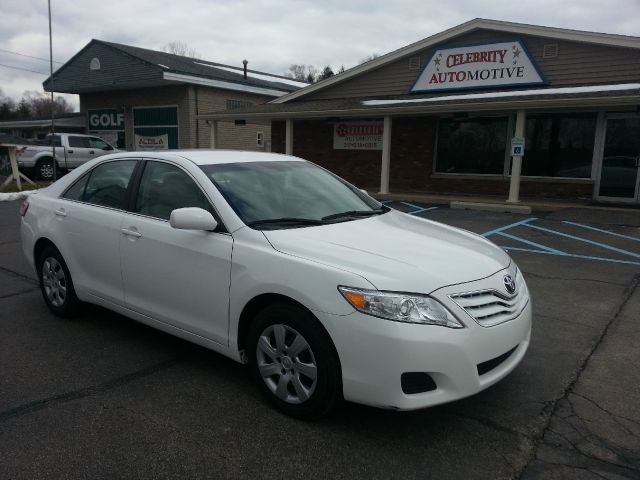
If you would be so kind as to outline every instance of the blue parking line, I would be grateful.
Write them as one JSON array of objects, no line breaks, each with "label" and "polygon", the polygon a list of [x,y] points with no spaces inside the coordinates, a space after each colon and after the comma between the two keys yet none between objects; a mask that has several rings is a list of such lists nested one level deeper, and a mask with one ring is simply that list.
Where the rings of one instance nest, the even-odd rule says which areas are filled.
[{"label": "blue parking line", "polygon": [[549,251],[536,250],[523,248],[511,247],[500,247],[506,250],[520,251],[524,252],[544,254],[550,255],[567,257],[583,259],[601,261],[615,263],[634,265],[640,265],[640,262],[631,261],[614,259],[603,257],[581,255],[564,253],[560,253],[560,254]]},{"label": "blue parking line", "polygon": [[432,209],[436,209],[439,207],[430,207],[426,208],[421,208],[417,210],[409,212],[407,212],[408,214],[413,215],[427,211],[434,210]]},{"label": "blue parking line", "polygon": [[[417,205],[408,202],[398,201],[397,202],[397,203],[414,208],[415,210],[408,212],[404,212],[411,215],[415,215],[424,212],[439,208],[437,206],[431,207],[421,207]],[[380,203],[385,204],[396,202],[392,200],[387,200]]]},{"label": "blue parking line", "polygon": [[482,234],[481,235],[485,237],[516,227],[521,225],[525,225],[532,221],[537,219],[537,217],[530,217],[530,218],[517,222],[486,232]]},{"label": "blue parking line", "polygon": [[603,233],[622,238],[640,242],[640,238],[629,236],[606,230],[578,223],[569,221],[563,221],[562,223],[587,229]]},{"label": "blue parking line", "polygon": [[543,250],[544,251],[549,253],[553,253],[559,255],[565,255],[565,252],[556,249],[525,239],[500,231],[502,232],[497,232],[497,236],[498,235],[518,241]]},{"label": "blue parking line", "polygon": [[633,253],[626,250],[615,247],[610,246],[602,243],[579,237],[571,235],[565,233],[542,227],[536,225],[528,224],[528,227],[543,231],[557,235],[586,243],[603,248],[623,254],[632,256],[640,259],[640,254]]}]

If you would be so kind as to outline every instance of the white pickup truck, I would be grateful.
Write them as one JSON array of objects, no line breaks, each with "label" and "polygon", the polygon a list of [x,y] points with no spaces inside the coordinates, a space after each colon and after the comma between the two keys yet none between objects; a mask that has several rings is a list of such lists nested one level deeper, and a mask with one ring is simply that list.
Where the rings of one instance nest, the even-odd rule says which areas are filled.
[{"label": "white pickup truck", "polygon": [[[55,156],[58,170],[71,170],[92,159],[118,150],[99,137],[88,135],[65,133],[54,134]],[[36,179],[45,180],[50,180],[54,179],[53,156],[50,134],[38,144],[30,144],[17,153],[18,167],[26,173],[34,175]]]}]

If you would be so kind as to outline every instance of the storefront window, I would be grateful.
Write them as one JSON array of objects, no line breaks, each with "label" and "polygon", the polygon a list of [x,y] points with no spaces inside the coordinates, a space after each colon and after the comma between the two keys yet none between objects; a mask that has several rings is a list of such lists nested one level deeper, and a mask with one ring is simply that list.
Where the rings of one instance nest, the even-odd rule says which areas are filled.
[{"label": "storefront window", "polygon": [[526,131],[525,154],[522,167],[522,174],[528,176],[590,178],[596,126],[596,114],[547,114],[528,116],[526,123]]},{"label": "storefront window", "polygon": [[507,117],[498,117],[494,118],[454,119],[440,119],[438,133],[436,171],[443,173],[488,174],[503,174],[505,162],[505,150],[506,146],[508,121]]}]

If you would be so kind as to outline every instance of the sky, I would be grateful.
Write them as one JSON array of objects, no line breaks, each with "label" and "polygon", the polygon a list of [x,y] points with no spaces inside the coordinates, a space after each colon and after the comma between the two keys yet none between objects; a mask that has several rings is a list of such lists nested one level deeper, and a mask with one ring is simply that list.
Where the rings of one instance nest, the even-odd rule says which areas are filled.
[{"label": "sky", "polygon": [[[245,58],[249,61],[249,68],[284,75],[291,64],[310,64],[320,68],[329,65],[336,71],[342,64],[348,69],[372,54],[384,54],[475,18],[484,18],[590,31],[640,36],[640,0],[399,0],[387,1],[365,0],[108,0],[51,0],[54,69],[69,59],[93,38],[159,50],[171,41],[183,41],[199,53],[202,59],[240,66]],[[42,83],[49,70],[49,38],[46,0],[0,0],[0,89],[4,95],[18,100],[28,90],[43,92]],[[67,99],[78,109],[78,97],[70,94]]]}]

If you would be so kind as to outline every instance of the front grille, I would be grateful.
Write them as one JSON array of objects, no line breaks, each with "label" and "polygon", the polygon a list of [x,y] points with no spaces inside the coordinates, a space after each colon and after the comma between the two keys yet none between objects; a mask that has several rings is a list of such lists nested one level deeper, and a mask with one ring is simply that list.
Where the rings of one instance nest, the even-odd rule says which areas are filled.
[{"label": "front grille", "polygon": [[477,365],[478,375],[482,376],[483,375],[494,369],[502,363],[508,358],[510,357],[513,352],[517,349],[517,345],[507,352],[499,356],[487,361],[481,363]]},{"label": "front grille", "polygon": [[484,290],[448,295],[452,300],[463,309],[478,323],[482,326],[487,327],[493,326],[514,319],[520,314],[527,304],[528,300],[528,293],[521,282],[517,291],[512,297],[493,289]]}]

